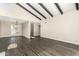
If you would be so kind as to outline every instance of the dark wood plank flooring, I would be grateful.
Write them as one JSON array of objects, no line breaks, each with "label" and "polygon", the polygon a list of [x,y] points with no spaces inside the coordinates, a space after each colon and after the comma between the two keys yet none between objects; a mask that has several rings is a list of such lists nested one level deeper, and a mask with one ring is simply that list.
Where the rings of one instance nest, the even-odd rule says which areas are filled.
[{"label": "dark wood plank flooring", "polygon": [[[0,38],[0,52],[6,51],[5,52],[5,56],[79,56],[79,46],[74,44],[63,42],[50,39],[38,37],[30,39],[28,39],[24,37],[20,36],[22,37],[12,37]],[[8,46],[13,43],[16,43],[17,44],[17,48],[12,49],[8,49]]]}]

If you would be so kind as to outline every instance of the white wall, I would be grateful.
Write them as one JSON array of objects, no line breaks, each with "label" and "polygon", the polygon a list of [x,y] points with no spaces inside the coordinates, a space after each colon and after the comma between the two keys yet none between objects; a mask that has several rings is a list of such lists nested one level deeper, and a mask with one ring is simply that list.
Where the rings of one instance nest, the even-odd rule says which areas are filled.
[{"label": "white wall", "polygon": [[[1,20],[0,22],[0,29],[1,27]],[[1,33],[1,29],[0,32]],[[1,37],[1,34],[0,35]]]},{"label": "white wall", "polygon": [[19,27],[18,33],[14,34],[16,35],[11,35],[11,24],[16,24],[12,22],[2,21],[0,23],[1,27],[0,25],[0,37],[4,37],[15,36],[22,36],[22,32],[21,28],[22,29],[20,24]]},{"label": "white wall", "polygon": [[23,23],[22,27],[23,35],[24,37],[29,38],[30,38],[30,22],[27,22]]},{"label": "white wall", "polygon": [[79,45],[79,11],[75,10],[71,10],[73,11],[70,11],[66,13],[65,13],[62,15],[55,16],[51,19],[46,19],[47,21],[47,23],[43,22],[41,22],[41,36],[44,37],[53,39],[66,42],[77,44]]},{"label": "white wall", "polygon": [[1,29],[0,37],[6,37],[11,36],[11,32],[10,27],[11,23],[7,22],[2,22],[1,20],[1,24],[0,31]]}]

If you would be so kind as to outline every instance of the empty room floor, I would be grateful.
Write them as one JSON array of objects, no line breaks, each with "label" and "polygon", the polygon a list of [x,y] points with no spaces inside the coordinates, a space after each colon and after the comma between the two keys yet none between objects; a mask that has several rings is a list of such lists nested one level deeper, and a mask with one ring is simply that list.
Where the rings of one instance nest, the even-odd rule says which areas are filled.
[{"label": "empty room floor", "polygon": [[0,55],[5,56],[79,56],[79,46],[77,45],[76,45],[69,43],[58,41],[45,38],[38,37],[30,39],[28,39],[24,37],[22,37],[18,36],[20,37],[15,36],[17,37],[12,37],[0,38]]}]

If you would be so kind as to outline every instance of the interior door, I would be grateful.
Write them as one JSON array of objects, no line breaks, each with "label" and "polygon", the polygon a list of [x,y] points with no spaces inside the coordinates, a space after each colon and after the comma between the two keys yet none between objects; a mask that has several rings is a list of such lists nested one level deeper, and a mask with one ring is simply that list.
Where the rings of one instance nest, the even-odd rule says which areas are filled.
[{"label": "interior door", "polygon": [[33,37],[34,35],[34,23],[31,23],[31,31],[30,36]]},{"label": "interior door", "polygon": [[31,23],[31,37],[36,37],[40,36],[40,23]]},{"label": "interior door", "polygon": [[38,23],[34,23],[34,36],[38,36],[36,37],[40,36],[40,24]]}]

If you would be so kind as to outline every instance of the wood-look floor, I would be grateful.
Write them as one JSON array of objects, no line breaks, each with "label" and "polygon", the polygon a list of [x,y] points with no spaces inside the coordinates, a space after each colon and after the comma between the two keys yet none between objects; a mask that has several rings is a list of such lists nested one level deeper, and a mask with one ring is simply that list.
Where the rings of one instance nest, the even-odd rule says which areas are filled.
[{"label": "wood-look floor", "polygon": [[[72,44],[58,41],[44,38],[38,37],[30,39],[29,39],[22,37],[9,37],[7,38],[0,38],[0,52],[1,52],[5,51],[5,55],[8,56],[79,56],[79,46],[77,45]],[[17,44],[17,48],[9,49],[8,48],[9,45],[13,43],[16,43]]]}]

